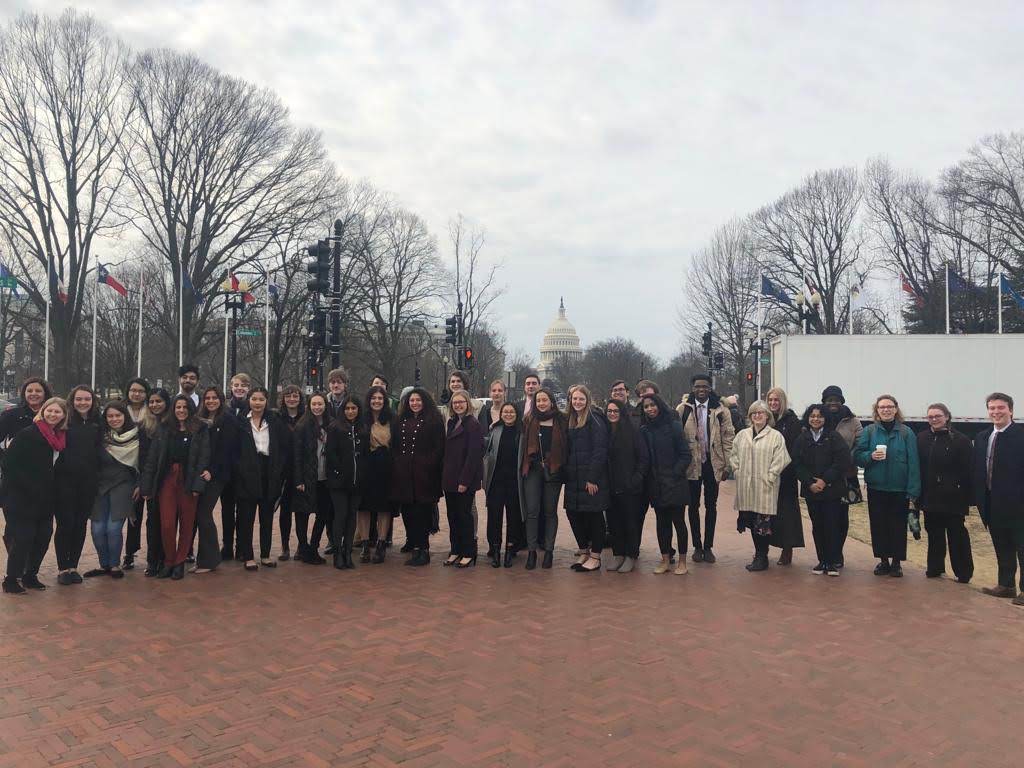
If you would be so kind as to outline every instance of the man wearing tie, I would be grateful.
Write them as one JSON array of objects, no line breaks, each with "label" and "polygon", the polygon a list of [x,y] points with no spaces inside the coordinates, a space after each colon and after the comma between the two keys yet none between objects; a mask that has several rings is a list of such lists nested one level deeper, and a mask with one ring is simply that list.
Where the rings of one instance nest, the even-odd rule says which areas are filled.
[{"label": "man wearing tie", "polygon": [[[687,473],[690,489],[689,519],[694,550],[692,557],[693,562],[715,563],[716,559],[713,551],[719,484],[725,478],[735,433],[730,415],[717,394],[712,391],[711,377],[705,374],[696,374],[691,380],[692,392],[684,397],[677,410],[683,423],[684,432],[690,444],[692,458]],[[704,535],[702,540],[699,509],[702,489],[704,493],[705,517]]]},{"label": "man wearing tie", "polygon": [[[982,589],[987,595],[1004,598],[1013,598],[1014,604],[1024,606],[1024,426],[1013,422],[1013,398],[998,392],[989,395],[986,401],[988,414],[993,426],[980,432],[974,440],[973,475],[976,503],[983,521],[990,533],[998,564],[998,585]],[[1022,594],[1018,596],[1016,580],[1019,562],[1021,571],[1020,584]]]}]

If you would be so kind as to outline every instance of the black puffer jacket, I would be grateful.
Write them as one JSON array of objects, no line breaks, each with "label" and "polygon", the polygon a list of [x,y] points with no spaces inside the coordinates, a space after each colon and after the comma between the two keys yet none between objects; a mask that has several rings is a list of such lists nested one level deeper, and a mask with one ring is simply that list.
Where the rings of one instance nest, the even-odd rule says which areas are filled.
[{"label": "black puffer jacket", "polygon": [[102,430],[98,421],[88,420],[70,424],[67,431],[66,448],[62,454],[63,460],[57,473],[58,493],[63,503],[83,505],[90,508],[98,494],[100,458],[102,449]]},{"label": "black puffer jacket", "polygon": [[[169,456],[176,425],[161,425],[148,452],[146,463],[140,479],[140,495],[151,499],[159,494],[161,486],[170,467]],[[210,458],[210,446],[209,431],[206,425],[202,424],[199,430],[189,437],[189,449],[183,483],[186,490],[198,494],[204,490],[206,482],[200,475],[209,468]]]},{"label": "black puffer jacket", "polygon": [[368,435],[359,426],[355,428],[342,419],[332,421],[328,430],[326,452],[327,484],[329,488],[337,490],[354,491],[359,489],[365,480],[365,468],[369,445]]},{"label": "black puffer jacket", "polygon": [[675,411],[662,411],[655,420],[644,424],[641,429],[650,454],[650,470],[647,476],[647,495],[654,508],[679,508],[689,503],[689,485],[685,474],[691,460],[691,453],[680,421]]},{"label": "black puffer jacket", "polygon": [[608,465],[609,469],[609,488],[611,495],[638,495],[643,493],[647,475],[650,468],[650,455],[648,447],[639,427],[628,418],[620,416],[619,426],[610,430],[609,437]]},{"label": "black puffer jacket", "polygon": [[953,429],[934,432],[930,429],[926,429],[917,435],[921,485],[921,495],[918,501],[918,508],[926,512],[968,515],[972,495],[971,471],[972,453],[971,441],[963,434]]},{"label": "black puffer jacket", "polygon": [[[791,466],[800,482],[802,496],[812,501],[834,501],[845,497],[847,489],[846,477],[852,464],[851,454],[844,439],[832,429],[827,429],[821,436],[820,440],[815,442],[810,431],[805,430],[795,439],[791,455]],[[825,481],[827,487],[819,493],[812,493],[809,488],[816,477]]]},{"label": "black puffer jacket", "polygon": [[[610,495],[607,460],[608,454],[608,426],[603,414],[592,408],[586,422],[582,427],[568,429],[568,447],[565,471],[564,505],[566,510],[584,512],[597,512],[606,510],[610,503]],[[587,493],[585,484],[589,482],[595,484],[599,489],[593,497]]]}]

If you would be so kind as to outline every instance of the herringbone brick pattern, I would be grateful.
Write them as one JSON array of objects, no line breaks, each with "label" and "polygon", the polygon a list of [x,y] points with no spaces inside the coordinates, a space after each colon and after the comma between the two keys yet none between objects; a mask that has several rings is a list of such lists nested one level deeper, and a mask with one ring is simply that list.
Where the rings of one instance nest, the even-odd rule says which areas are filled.
[{"label": "herringbone brick pattern", "polygon": [[[717,565],[692,565],[688,577],[650,574],[657,557],[652,515],[645,532],[643,569],[631,575],[570,573],[571,534],[562,520],[555,570],[493,570],[484,563],[474,569],[404,568],[396,551],[385,564],[344,572],[292,563],[250,575],[231,563],[212,575],[156,582],[135,571],[118,583],[108,579],[0,601],[0,768],[47,766],[404,766],[844,766],[1010,766],[1019,760],[1019,710],[1024,697],[1024,611],[947,580],[929,581],[911,568],[903,580],[873,577],[869,549],[850,541],[847,572],[839,580],[811,576],[809,553],[799,550],[795,566],[748,574],[749,540],[731,531],[731,496],[723,492]],[[437,552],[447,551],[445,533],[435,538]],[[52,559],[42,577],[53,584]]]}]

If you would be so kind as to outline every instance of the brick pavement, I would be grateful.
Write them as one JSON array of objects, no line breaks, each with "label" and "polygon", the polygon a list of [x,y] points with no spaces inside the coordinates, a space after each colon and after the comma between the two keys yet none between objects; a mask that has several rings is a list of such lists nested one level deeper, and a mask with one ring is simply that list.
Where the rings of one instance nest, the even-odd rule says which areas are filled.
[{"label": "brick pavement", "polygon": [[[692,565],[686,577],[650,573],[657,559],[652,515],[648,516],[641,571],[630,575],[570,573],[571,533],[562,518],[555,570],[493,570],[485,564],[469,570],[403,568],[397,551],[384,564],[343,572],[291,562],[251,575],[232,562],[213,575],[156,582],[135,571],[118,583],[108,579],[0,601],[0,768],[47,766],[565,766],[575,765],[644,766],[1009,766],[1017,761],[1019,707],[1024,698],[1024,611],[947,580],[927,581],[915,568],[902,580],[872,577],[869,548],[850,541],[847,572],[839,579],[811,576],[811,554],[798,550],[795,566],[748,574],[749,539],[736,534],[728,511],[720,524],[717,565]],[[42,577],[53,585],[52,553]],[[434,547],[446,551],[444,533]]]}]

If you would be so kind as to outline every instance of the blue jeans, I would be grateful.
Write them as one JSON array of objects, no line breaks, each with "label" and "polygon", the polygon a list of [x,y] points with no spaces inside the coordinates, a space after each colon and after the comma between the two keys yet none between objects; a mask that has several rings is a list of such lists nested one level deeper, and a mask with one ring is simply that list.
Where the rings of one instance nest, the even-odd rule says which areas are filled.
[{"label": "blue jeans", "polygon": [[100,567],[105,569],[119,567],[123,541],[123,530],[124,520],[111,520],[110,494],[99,497],[98,503],[100,510],[100,519],[93,519],[91,523],[91,533],[95,549],[98,555]]}]

